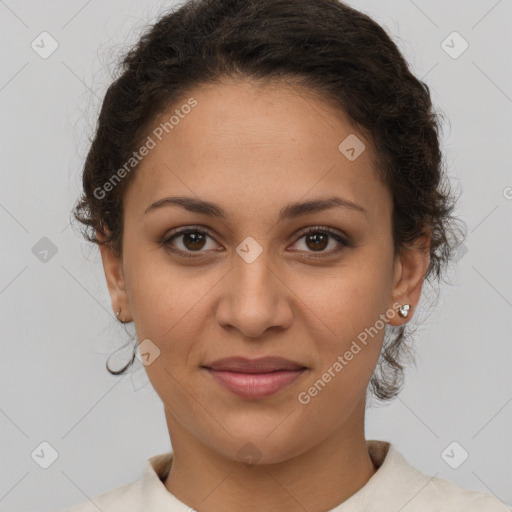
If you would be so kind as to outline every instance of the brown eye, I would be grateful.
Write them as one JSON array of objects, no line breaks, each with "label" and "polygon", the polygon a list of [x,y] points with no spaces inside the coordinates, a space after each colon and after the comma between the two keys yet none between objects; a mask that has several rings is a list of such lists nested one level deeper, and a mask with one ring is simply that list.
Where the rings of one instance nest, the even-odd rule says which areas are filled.
[{"label": "brown eye", "polygon": [[321,233],[314,234],[310,234],[306,235],[306,245],[311,249],[315,251],[322,250],[328,245],[328,240],[329,236],[325,234]]},{"label": "brown eye", "polygon": [[[295,251],[299,251],[309,253],[319,253],[318,256],[326,256],[339,251],[344,247],[350,246],[350,243],[340,234],[326,227],[311,227],[304,231],[296,243],[300,246],[299,241],[304,239],[303,245],[306,249],[298,248],[292,249]],[[326,250],[330,245],[330,249]]]},{"label": "brown eye", "polygon": [[196,232],[188,232],[182,233],[183,239],[183,244],[187,249],[192,250],[199,250],[204,246],[205,242],[205,238],[204,234]]},{"label": "brown eye", "polygon": [[[171,236],[168,236],[160,242],[162,245],[171,251],[187,257],[201,256],[205,252],[208,250],[214,250],[218,248],[213,239],[207,232],[197,229],[187,228],[189,229],[178,230],[174,230]],[[212,240],[209,248],[208,246],[208,239]]]}]

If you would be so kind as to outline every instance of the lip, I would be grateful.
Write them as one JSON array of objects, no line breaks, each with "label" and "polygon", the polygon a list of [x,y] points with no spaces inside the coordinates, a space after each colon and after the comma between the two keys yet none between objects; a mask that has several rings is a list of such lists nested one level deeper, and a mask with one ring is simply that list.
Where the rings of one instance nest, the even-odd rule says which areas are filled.
[{"label": "lip", "polygon": [[263,357],[255,359],[251,359],[239,356],[234,357],[223,358],[204,365],[203,366],[210,369],[218,371],[227,371],[243,373],[266,373],[283,370],[292,371],[306,368],[302,364],[280,357]]},{"label": "lip", "polygon": [[217,360],[202,367],[212,376],[215,381],[231,392],[245,398],[251,398],[255,399],[268,397],[286,388],[296,381],[308,368],[293,361],[278,357],[265,357],[251,360],[243,357],[233,357]]}]

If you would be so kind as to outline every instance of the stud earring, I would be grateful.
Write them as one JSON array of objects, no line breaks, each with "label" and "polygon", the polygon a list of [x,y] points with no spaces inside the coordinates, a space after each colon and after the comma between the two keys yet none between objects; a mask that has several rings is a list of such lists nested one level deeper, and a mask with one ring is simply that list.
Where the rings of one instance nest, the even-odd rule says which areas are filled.
[{"label": "stud earring", "polygon": [[399,316],[403,317],[401,318],[405,318],[407,317],[409,313],[410,305],[408,304],[404,304],[406,305],[401,306],[398,311]]},{"label": "stud earring", "polygon": [[116,312],[116,316],[118,320],[122,323],[126,323],[126,321],[124,316],[124,314],[122,319],[123,320],[119,319],[120,312],[121,314],[121,309],[120,309]]}]

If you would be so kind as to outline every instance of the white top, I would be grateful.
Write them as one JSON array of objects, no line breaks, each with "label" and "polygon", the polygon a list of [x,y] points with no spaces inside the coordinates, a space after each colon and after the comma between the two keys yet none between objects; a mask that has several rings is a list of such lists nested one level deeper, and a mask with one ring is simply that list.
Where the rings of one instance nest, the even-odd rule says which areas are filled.
[{"label": "white top", "polygon": [[[486,494],[465,489],[448,480],[426,475],[412,467],[389,442],[374,440],[367,440],[368,452],[377,469],[375,473],[363,487],[349,498],[328,512],[454,512],[511,512],[499,499]],[[182,502],[167,490],[163,483],[169,472],[172,461],[173,453],[168,452],[150,457],[145,463],[143,477],[139,480],[115,489],[93,498],[94,503],[89,501],[67,510],[67,512],[110,512],[194,512],[192,508]]]}]

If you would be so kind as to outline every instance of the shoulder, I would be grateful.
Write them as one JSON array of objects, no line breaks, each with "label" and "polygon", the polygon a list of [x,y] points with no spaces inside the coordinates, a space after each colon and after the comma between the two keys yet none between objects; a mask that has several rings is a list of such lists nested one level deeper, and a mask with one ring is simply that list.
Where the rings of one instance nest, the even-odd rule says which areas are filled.
[{"label": "shoulder", "polygon": [[396,507],[403,512],[511,512],[511,510],[495,497],[488,494],[463,488],[451,481],[440,477],[425,474],[414,467],[388,442],[372,440],[368,443],[370,455],[379,468],[375,474],[370,480],[367,491],[362,493],[365,503],[374,507],[376,511],[384,510],[388,506]]},{"label": "shoulder", "polygon": [[119,487],[99,495],[79,504],[65,510],[65,512],[98,512],[99,509],[103,512],[128,512],[132,510],[138,510],[138,506],[140,502],[141,488],[142,480],[136,481]]},{"label": "shoulder", "polygon": [[168,474],[173,458],[173,452],[166,452],[153,456],[145,461],[142,478],[91,498],[68,509],[64,512],[132,512],[144,510],[175,510],[180,504],[165,488],[162,482]]},{"label": "shoulder", "polygon": [[453,512],[510,512],[510,509],[505,506],[500,500],[495,497],[482,492],[470,490],[459,486],[453,482],[442,478],[424,475],[427,480],[424,493],[420,493],[418,501],[430,510],[449,510]]}]

